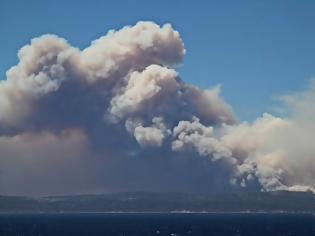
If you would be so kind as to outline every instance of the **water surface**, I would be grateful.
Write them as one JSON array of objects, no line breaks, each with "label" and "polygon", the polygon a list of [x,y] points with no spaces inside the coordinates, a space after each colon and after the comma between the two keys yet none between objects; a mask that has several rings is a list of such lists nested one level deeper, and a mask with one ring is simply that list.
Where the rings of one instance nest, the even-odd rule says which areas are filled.
[{"label": "water surface", "polygon": [[84,213],[80,214],[0,214],[0,236],[10,235],[29,236],[134,236],[151,236],[155,235],[162,236],[166,235],[171,236],[176,236],[185,235],[190,236],[195,235],[202,236],[206,235],[229,236],[247,236],[251,235],[260,236],[270,236],[274,235],[279,236],[310,236],[315,235],[315,217],[311,214],[275,214],[233,213],[229,214],[213,213],[191,213],[187,214],[177,213],[116,213]]}]

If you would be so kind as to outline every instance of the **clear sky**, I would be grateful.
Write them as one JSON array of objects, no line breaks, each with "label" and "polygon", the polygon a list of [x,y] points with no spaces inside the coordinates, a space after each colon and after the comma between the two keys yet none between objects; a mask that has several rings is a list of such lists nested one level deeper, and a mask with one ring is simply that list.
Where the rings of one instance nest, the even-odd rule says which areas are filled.
[{"label": "clear sky", "polygon": [[263,112],[269,110],[272,103],[272,96],[282,94],[288,91],[298,90],[306,86],[308,79],[315,75],[315,1],[310,0],[298,1],[187,1],[91,1],[76,0],[63,1],[59,0],[49,1],[30,0],[26,1],[0,0],[0,78],[5,78],[5,71],[17,62],[17,52],[20,47],[28,43],[31,38],[47,33],[53,33],[65,38],[74,46],[81,48],[88,46],[91,41],[103,35],[110,29],[118,29],[125,25],[134,24],[140,20],[150,20],[160,24],[171,23],[175,29],[179,31],[184,42],[187,53],[182,66],[178,69],[182,78],[187,82],[206,88],[221,83],[223,87],[223,96],[232,106],[238,117],[242,120],[253,120]]}]

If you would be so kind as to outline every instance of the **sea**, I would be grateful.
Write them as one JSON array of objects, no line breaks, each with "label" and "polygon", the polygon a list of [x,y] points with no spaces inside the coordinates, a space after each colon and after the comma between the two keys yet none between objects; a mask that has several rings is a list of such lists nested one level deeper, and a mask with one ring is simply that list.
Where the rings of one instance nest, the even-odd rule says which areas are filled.
[{"label": "sea", "polygon": [[0,214],[0,235],[5,236],[111,236],[194,236],[276,236],[315,236],[315,217],[313,214],[265,213],[94,213],[62,214]]}]

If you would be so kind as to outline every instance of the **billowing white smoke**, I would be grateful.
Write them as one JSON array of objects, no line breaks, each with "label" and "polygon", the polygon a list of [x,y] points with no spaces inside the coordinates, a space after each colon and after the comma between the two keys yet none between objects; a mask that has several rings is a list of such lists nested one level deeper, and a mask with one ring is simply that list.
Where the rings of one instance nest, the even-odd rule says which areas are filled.
[{"label": "billowing white smoke", "polygon": [[237,122],[229,105],[220,98],[220,86],[206,90],[184,83],[170,66],[181,63],[185,50],[179,34],[169,25],[159,26],[151,22],[140,22],[133,26],[125,27],[118,31],[110,31],[83,50],[72,47],[65,40],[54,35],[45,35],[34,39],[19,51],[19,63],[7,71],[6,78],[0,82],[0,194],[44,194],[140,190],[169,191],[226,191],[234,189],[279,190],[314,190],[315,176],[315,149],[312,141],[315,130],[314,110],[315,94],[314,84],[305,92],[281,97],[290,112],[289,118],[281,118],[266,114],[252,123]]},{"label": "billowing white smoke", "polygon": [[32,110],[32,101],[46,94],[58,90],[61,83],[66,77],[66,72],[62,64],[64,60],[63,56],[63,52],[67,51],[70,47],[66,42],[66,41],[53,35],[45,35],[40,38],[36,38],[32,40],[31,45],[27,45],[20,49],[18,56],[20,61],[18,65],[14,66],[6,73],[8,79],[1,81],[0,90],[0,120],[2,125],[15,126],[19,124]]}]

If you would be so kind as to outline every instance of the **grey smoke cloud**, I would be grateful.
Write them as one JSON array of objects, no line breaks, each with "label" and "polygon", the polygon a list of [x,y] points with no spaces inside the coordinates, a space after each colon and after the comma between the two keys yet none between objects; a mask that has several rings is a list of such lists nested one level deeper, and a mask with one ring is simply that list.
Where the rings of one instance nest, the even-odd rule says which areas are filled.
[{"label": "grey smoke cloud", "polygon": [[220,86],[205,90],[185,83],[172,66],[182,63],[185,52],[184,45],[178,32],[169,25],[160,26],[152,22],[139,22],[133,26],[127,26],[117,31],[111,30],[107,34],[92,42],[90,46],[81,50],[70,45],[66,40],[54,35],[46,35],[33,39],[30,44],[23,47],[18,53],[19,63],[7,71],[5,80],[0,81],[0,194],[65,194],[119,191],[186,191],[213,192],[239,189],[265,191],[281,189],[305,191],[314,191],[315,168],[315,150],[311,141],[315,130],[312,110],[315,94],[313,85],[306,91],[281,97],[290,114],[286,119],[265,114],[252,123],[238,122],[231,108],[220,96]]},{"label": "grey smoke cloud", "polygon": [[66,41],[53,35],[45,35],[39,38],[36,38],[31,41],[31,45],[27,45],[20,49],[18,55],[19,61],[18,65],[14,66],[6,72],[6,80],[1,81],[0,92],[1,99],[0,112],[0,120],[3,126],[18,126],[20,122],[32,112],[32,102],[45,94],[57,91],[61,83],[66,77],[66,71],[62,64],[63,60],[62,53],[71,47],[66,42]]}]

